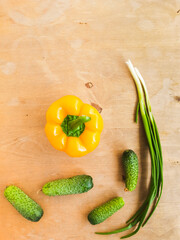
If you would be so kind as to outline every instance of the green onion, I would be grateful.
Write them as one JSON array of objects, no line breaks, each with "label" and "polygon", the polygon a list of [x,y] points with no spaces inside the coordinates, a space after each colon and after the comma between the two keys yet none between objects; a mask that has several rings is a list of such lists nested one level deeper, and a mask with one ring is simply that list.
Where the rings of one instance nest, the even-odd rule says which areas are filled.
[{"label": "green onion", "polygon": [[121,228],[114,231],[108,232],[96,232],[96,234],[106,235],[113,234],[125,231],[134,227],[134,230],[129,234],[122,237],[120,239],[131,237],[139,231],[140,227],[145,225],[150,218],[154,212],[160,200],[162,194],[163,184],[163,160],[160,140],[158,131],[156,123],[151,111],[151,106],[146,86],[143,78],[137,68],[133,67],[133,66],[130,60],[128,60],[127,63],[129,69],[135,82],[138,94],[139,101],[137,106],[136,117],[136,123],[137,121],[137,117],[140,107],[140,111],[148,143],[151,159],[151,175],[149,191],[147,196],[145,200],[137,212],[126,222],[128,224],[123,228]]}]

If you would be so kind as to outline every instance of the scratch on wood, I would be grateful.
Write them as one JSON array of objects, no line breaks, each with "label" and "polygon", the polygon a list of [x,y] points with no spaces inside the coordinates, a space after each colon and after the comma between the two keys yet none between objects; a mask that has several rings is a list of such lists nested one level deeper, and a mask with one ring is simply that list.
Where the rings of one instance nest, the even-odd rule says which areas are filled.
[{"label": "scratch on wood", "polygon": [[179,13],[180,13],[180,9],[176,12]]},{"label": "scratch on wood", "polygon": [[179,165],[179,161],[170,161],[171,165]]},{"label": "scratch on wood", "polygon": [[97,109],[100,114],[102,112],[102,108],[97,104],[95,103],[91,103],[92,106]]}]

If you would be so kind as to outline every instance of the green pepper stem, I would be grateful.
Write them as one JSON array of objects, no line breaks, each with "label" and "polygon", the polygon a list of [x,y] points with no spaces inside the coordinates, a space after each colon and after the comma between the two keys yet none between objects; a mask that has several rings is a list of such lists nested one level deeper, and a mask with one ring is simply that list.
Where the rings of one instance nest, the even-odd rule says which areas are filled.
[{"label": "green pepper stem", "polygon": [[81,116],[80,116],[76,119],[72,120],[68,122],[68,130],[74,131],[78,130],[78,129],[82,124],[87,122],[91,120],[91,118],[87,116],[83,115]]}]

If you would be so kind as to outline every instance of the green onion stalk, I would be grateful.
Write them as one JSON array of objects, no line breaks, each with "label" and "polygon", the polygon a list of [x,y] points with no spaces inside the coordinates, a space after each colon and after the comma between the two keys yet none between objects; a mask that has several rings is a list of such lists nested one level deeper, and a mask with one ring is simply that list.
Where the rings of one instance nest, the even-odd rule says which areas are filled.
[{"label": "green onion stalk", "polygon": [[133,232],[120,238],[122,239],[130,237],[137,233],[141,227],[143,227],[148,221],[154,212],[160,200],[162,194],[163,184],[163,161],[161,145],[158,131],[156,123],[151,111],[151,106],[146,85],[144,80],[137,68],[133,66],[130,60],[128,60],[127,65],[131,73],[136,85],[138,96],[139,101],[138,102],[136,114],[136,123],[139,110],[140,108],[140,111],[148,143],[151,159],[151,175],[149,191],[147,197],[143,203],[137,211],[126,223],[127,224],[125,227],[109,232],[96,232],[96,234],[106,235],[113,234],[125,231],[133,228]]}]

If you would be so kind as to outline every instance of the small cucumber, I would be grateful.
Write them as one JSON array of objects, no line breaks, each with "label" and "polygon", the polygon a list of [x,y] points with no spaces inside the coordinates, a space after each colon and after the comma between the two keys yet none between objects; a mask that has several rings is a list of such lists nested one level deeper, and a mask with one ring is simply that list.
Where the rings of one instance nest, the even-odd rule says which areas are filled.
[{"label": "small cucumber", "polygon": [[139,169],[138,164],[138,160],[137,156],[133,150],[127,150],[123,152],[122,159],[123,165],[125,172],[125,183],[126,187],[125,191],[131,191],[135,190],[137,184],[138,178],[138,173]]},{"label": "small cucumber", "polygon": [[6,188],[4,192],[4,195],[6,198],[15,208],[22,216],[28,220],[35,222],[39,221],[40,219],[43,215],[43,211],[41,207],[34,201],[28,196],[19,188],[13,185],[11,185]]},{"label": "small cucumber", "polygon": [[100,206],[91,211],[88,216],[88,219],[91,224],[94,225],[98,224],[104,221],[111,216],[121,208],[124,206],[124,202],[123,198],[119,197],[116,197]]},{"label": "small cucumber", "polygon": [[49,182],[44,185],[42,189],[43,193],[50,196],[64,195],[77,194],[83,193],[89,191],[93,186],[93,181],[91,176],[85,175],[78,175],[70,178],[64,179],[60,179]]}]

